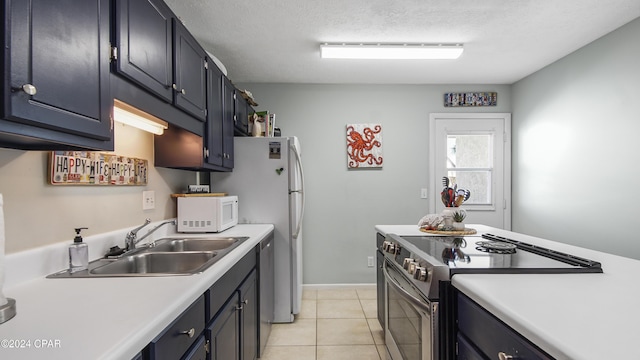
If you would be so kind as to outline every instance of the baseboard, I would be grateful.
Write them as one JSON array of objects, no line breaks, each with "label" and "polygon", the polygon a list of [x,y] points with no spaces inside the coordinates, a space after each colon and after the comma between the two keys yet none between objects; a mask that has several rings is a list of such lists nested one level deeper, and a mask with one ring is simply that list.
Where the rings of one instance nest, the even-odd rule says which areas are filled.
[{"label": "baseboard", "polygon": [[376,283],[372,283],[370,284],[303,284],[303,290],[322,290],[343,289],[376,289]]}]

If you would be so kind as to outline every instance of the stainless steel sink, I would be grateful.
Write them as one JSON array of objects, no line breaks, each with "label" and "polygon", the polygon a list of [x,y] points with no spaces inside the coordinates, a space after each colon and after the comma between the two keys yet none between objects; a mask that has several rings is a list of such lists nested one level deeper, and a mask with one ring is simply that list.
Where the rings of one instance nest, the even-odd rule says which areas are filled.
[{"label": "stainless steel sink", "polygon": [[174,252],[197,251],[218,251],[227,249],[235,245],[244,238],[238,238],[230,237],[228,238],[195,238],[165,239],[156,241],[156,245],[146,250],[148,252]]},{"label": "stainless steel sink", "polygon": [[99,277],[133,277],[191,275],[204,271],[249,238],[247,237],[226,237],[174,238],[157,239],[154,246],[137,248],[115,259],[101,259],[90,262],[88,270],[71,273],[65,270],[49,275],[48,278],[76,278]]},{"label": "stainless steel sink", "polygon": [[150,252],[130,256],[126,256],[109,264],[89,270],[90,274],[105,275],[128,275],[177,274],[192,274],[200,272],[206,267],[208,267],[210,261],[216,257],[217,253],[213,252],[194,252],[172,253]]}]

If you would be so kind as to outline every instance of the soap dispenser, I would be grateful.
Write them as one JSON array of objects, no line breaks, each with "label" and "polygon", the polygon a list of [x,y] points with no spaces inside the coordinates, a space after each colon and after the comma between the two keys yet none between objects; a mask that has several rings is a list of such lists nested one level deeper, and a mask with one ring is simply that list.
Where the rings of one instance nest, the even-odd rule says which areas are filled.
[{"label": "soap dispenser", "polygon": [[88,245],[84,243],[81,235],[80,234],[81,230],[89,228],[83,227],[79,228],[75,228],[76,235],[73,243],[69,247],[69,272],[72,273],[88,269]]}]

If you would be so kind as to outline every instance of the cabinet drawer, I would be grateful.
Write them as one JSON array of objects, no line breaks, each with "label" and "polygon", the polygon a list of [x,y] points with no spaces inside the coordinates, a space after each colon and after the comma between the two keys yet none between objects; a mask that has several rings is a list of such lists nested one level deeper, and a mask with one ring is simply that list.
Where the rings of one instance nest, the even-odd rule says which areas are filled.
[{"label": "cabinet drawer", "polygon": [[522,336],[464,295],[458,294],[457,301],[458,311],[458,331],[464,335],[467,339],[489,359],[498,359],[498,353],[503,352],[516,358],[532,360],[543,359],[553,359]]},{"label": "cabinet drawer", "polygon": [[473,345],[468,341],[464,335],[458,333],[456,350],[457,360],[487,360],[485,356],[475,349]]},{"label": "cabinet drawer", "polygon": [[[151,359],[180,359],[193,343],[197,340],[204,329],[205,323],[205,300],[204,295],[197,300],[184,312],[160,335],[149,344],[149,354]],[[188,332],[192,329],[194,330],[188,334],[184,333]]]},{"label": "cabinet drawer", "polygon": [[256,249],[252,249],[216,282],[209,290],[209,303],[207,307],[207,322],[215,316],[248,275],[256,266],[257,256]]}]

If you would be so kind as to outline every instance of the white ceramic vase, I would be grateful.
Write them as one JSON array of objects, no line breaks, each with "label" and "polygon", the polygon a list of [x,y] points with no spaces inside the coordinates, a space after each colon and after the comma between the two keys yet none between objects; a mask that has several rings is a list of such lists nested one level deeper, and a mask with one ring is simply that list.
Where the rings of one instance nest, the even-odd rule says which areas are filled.
[{"label": "white ceramic vase", "polygon": [[461,231],[465,229],[465,226],[463,222],[455,222],[455,220],[452,224],[454,230]]},{"label": "white ceramic vase", "polygon": [[[453,219],[453,216],[455,212],[461,212],[465,214],[466,217],[466,211],[463,209],[459,207],[445,207],[445,208],[441,213],[444,219],[444,225],[447,226],[454,226],[455,223]],[[462,224],[462,229],[464,229],[464,225],[461,223],[459,224]]]}]

